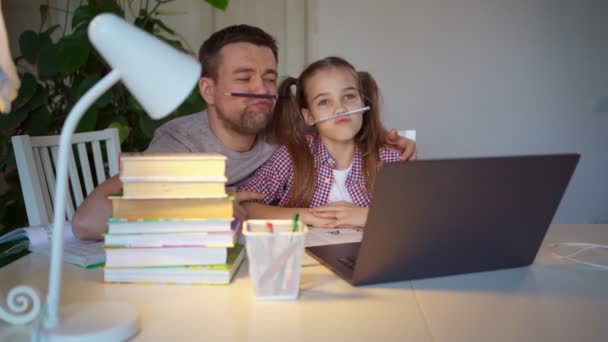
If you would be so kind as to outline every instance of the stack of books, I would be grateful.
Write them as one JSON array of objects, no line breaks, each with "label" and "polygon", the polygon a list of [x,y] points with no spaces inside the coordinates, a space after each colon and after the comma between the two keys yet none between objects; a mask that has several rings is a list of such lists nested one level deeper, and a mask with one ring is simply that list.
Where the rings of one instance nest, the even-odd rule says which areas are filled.
[{"label": "stack of books", "polygon": [[233,217],[233,198],[226,194],[225,155],[200,153],[195,154],[125,154],[121,156],[120,178],[123,184],[123,194],[111,196],[113,215],[109,222],[104,244],[106,255],[104,278],[105,282],[139,282],[190,284],[228,284],[244,259],[244,247],[237,243],[241,225],[239,219]]}]

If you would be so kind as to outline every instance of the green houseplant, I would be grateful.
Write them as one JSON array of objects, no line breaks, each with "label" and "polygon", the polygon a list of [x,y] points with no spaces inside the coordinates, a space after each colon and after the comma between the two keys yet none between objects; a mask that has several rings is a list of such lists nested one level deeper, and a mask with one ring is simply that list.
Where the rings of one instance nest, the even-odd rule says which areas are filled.
[{"label": "green houseplant", "polygon": [[[58,133],[69,110],[85,92],[108,72],[108,67],[92,48],[87,36],[88,23],[98,14],[104,12],[112,12],[124,18],[129,13],[133,19],[133,24],[151,33],[182,51],[189,52],[180,36],[162,21],[162,6],[174,0],[138,1],[136,10],[132,0],[123,1],[109,0],[80,1],[79,6],[67,17],[63,26],[48,24],[50,10],[66,10],[50,8],[48,3],[40,6],[41,24],[37,32],[30,30],[22,32],[19,38],[19,54],[15,61],[18,67],[22,84],[10,114],[0,118],[0,235],[14,228],[27,225],[27,218],[22,196],[10,137],[18,134],[41,135],[53,135]],[[82,132],[115,127],[119,130],[122,151],[141,151],[147,146],[156,128],[167,120],[204,109],[205,105],[197,90],[193,90],[185,102],[168,117],[161,121],[153,121],[144,113],[142,108],[123,86],[119,84],[103,95],[85,115],[76,130]],[[228,0],[206,0],[213,7],[223,10],[228,6]],[[133,56],[133,58],[145,58],[145,56]],[[68,0],[65,7],[70,8]]]}]

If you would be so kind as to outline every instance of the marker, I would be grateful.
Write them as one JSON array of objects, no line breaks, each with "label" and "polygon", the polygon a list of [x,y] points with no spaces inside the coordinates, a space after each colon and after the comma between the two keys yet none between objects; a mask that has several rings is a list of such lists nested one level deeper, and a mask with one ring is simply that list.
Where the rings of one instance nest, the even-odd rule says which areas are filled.
[{"label": "marker", "polygon": [[242,97],[253,98],[257,98],[274,100],[278,98],[279,96],[271,94],[259,94],[247,93],[231,92],[227,92],[223,95],[229,96]]},{"label": "marker", "polygon": [[292,226],[292,232],[296,232],[298,223],[299,214],[296,212],[294,215]]},{"label": "marker", "polygon": [[320,123],[326,121],[337,118],[338,117],[349,115],[369,110],[372,107],[368,106],[365,106],[367,107],[364,107],[346,112],[328,116],[324,117],[321,118],[315,121],[314,120],[314,124]]}]

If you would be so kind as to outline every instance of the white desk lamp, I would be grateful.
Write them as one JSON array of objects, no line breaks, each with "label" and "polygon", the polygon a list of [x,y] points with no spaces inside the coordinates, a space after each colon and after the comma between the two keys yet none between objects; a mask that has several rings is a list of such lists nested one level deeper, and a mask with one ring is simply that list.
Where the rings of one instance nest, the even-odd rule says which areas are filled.
[{"label": "white desk lamp", "polygon": [[[91,21],[88,30],[89,40],[113,70],[91,88],[76,104],[67,117],[61,132],[58,158],[53,227],[53,233],[48,292],[41,336],[43,340],[78,341],[116,341],[125,340],[135,335],[139,330],[139,319],[137,311],[130,304],[105,301],[66,306],[62,311],[62,318],[59,317],[59,310],[63,253],[63,237],[62,230],[65,223],[65,206],[67,187],[67,171],[71,145],[71,138],[79,121],[89,106],[114,84],[121,79],[152,119],[160,119],[173,111],[190,93],[200,76],[200,64],[193,58],[173,48],[149,34],[129,24],[115,15],[107,13],[99,15]],[[14,300],[20,296],[32,296],[33,310],[37,311],[39,300],[32,288],[20,285],[9,292],[9,302],[16,300],[18,307],[23,305],[23,298]],[[6,320],[12,323],[26,323],[23,317],[15,317]],[[29,312],[28,318],[37,317],[37,312]]]}]

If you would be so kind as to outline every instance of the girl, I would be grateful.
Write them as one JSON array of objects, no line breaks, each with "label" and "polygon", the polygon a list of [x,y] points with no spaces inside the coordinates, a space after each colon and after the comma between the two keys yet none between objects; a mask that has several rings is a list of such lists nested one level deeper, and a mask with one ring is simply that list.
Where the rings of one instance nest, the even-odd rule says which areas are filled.
[{"label": "girl", "polygon": [[[291,218],[296,211],[304,223],[317,227],[335,227],[340,226],[363,227],[366,221],[373,185],[381,162],[396,162],[401,160],[399,150],[384,147],[386,132],[381,123],[379,108],[379,96],[376,82],[368,73],[356,71],[350,63],[339,57],[327,57],[308,66],[297,79],[289,77],[279,86],[279,95],[269,133],[281,146],[267,162],[251,177],[239,186],[238,191],[252,191],[264,193],[262,202],[243,202],[249,218]],[[350,115],[336,115],[356,110],[360,111]],[[290,89],[293,85],[296,89],[295,99]]]}]

